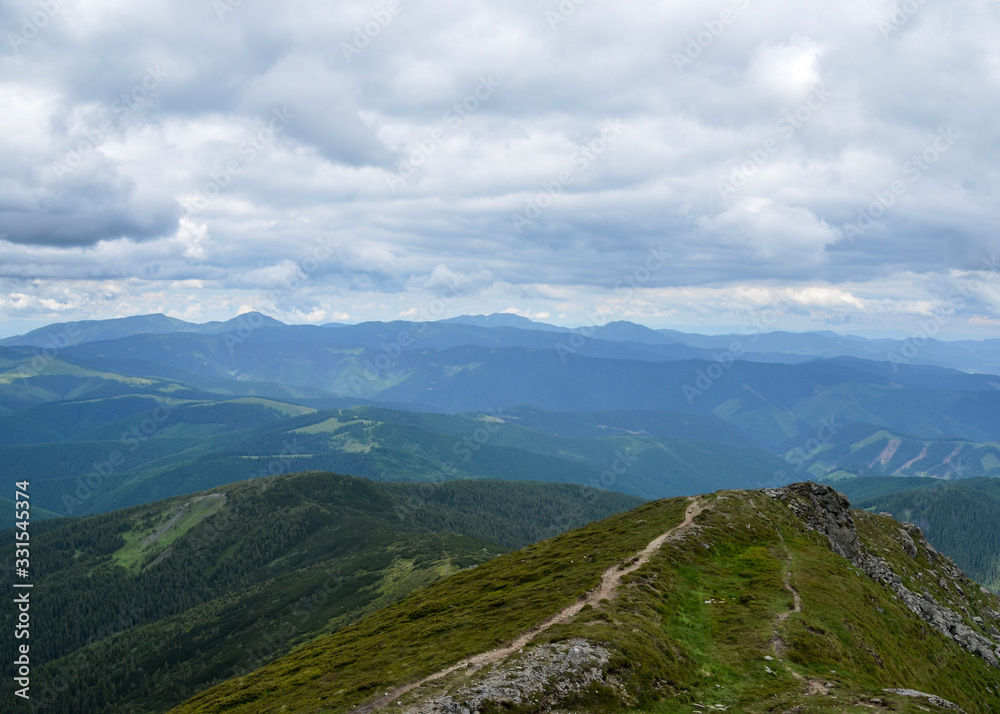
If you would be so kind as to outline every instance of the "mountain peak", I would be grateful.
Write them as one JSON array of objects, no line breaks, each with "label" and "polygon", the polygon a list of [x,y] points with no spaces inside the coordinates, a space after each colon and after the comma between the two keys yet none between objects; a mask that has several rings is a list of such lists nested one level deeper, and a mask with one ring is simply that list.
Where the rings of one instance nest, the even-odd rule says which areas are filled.
[{"label": "mountain peak", "polygon": [[227,321],[214,321],[201,324],[188,322],[159,313],[101,320],[90,320],[52,324],[23,335],[0,340],[0,345],[62,348],[90,342],[107,341],[144,334],[159,335],[179,333],[216,334],[227,332],[249,325],[255,329],[264,326],[280,327],[285,324],[258,312],[247,312]]},{"label": "mountain peak", "polygon": [[441,320],[442,323],[455,323],[483,327],[512,327],[523,329],[568,332],[566,328],[539,322],[530,319],[513,313],[494,313],[489,315],[465,315]]}]

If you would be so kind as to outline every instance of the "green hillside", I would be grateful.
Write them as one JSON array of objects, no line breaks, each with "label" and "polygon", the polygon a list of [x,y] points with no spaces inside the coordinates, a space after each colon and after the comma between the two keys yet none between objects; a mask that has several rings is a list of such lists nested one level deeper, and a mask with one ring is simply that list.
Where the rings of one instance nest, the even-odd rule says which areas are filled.
[{"label": "green hillside", "polygon": [[528,404],[551,411],[582,412],[625,410],[692,413],[717,417],[755,443],[775,450],[795,439],[812,437],[824,421],[873,424],[928,440],[956,437],[977,443],[1000,439],[1000,395],[994,378],[915,364],[902,366],[848,358],[812,360],[798,364],[758,362],[730,361],[720,364],[707,353],[679,345],[639,345],[590,339],[582,352],[567,357],[556,348],[561,336],[524,330],[518,339],[506,328],[397,322],[329,329],[301,326],[266,326],[233,343],[232,335],[182,332],[158,335],[143,334],[74,346],[65,351],[65,358],[94,373],[119,373],[142,379],[171,378],[192,383],[269,384],[272,397],[282,388],[289,395],[376,400],[446,413],[478,411]]},{"label": "green hillside", "polygon": [[[16,522],[15,517],[15,501],[7,498],[0,498],[0,530],[6,530],[14,527]],[[33,508],[31,512],[32,521],[37,523],[45,520],[62,517],[59,514],[39,508]]]},{"label": "green hillside", "polygon": [[[947,559],[929,548],[919,532],[885,517],[849,509],[846,500],[827,487],[801,484],[774,491],[720,492],[709,496],[656,502],[457,573],[330,636],[322,637],[254,673],[213,687],[174,711],[181,713],[288,711],[507,712],[689,712],[693,711],[790,712],[942,711],[947,702],[971,712],[1000,711],[1000,600],[964,577]],[[886,690],[915,690],[934,695],[934,699]]]},{"label": "green hillside", "polygon": [[11,479],[32,481],[33,497],[40,508],[75,516],[104,512],[259,477],[305,470],[320,470],[354,474],[374,480],[428,482],[477,478],[575,483],[616,490],[648,499],[730,487],[745,487],[769,482],[787,463],[723,428],[714,431],[709,418],[668,415],[650,421],[656,435],[622,427],[578,437],[554,433],[552,427],[564,424],[564,431],[574,432],[587,421],[631,424],[636,415],[534,415],[547,429],[524,426],[521,417],[503,413],[439,415],[364,406],[319,410],[294,403],[258,398],[229,398],[186,392],[180,386],[171,392],[41,404],[0,420],[0,456]]},{"label": "green hillside", "polygon": [[785,451],[784,457],[804,474],[819,479],[839,471],[852,471],[875,475],[950,479],[1000,475],[1000,443],[976,443],[957,438],[941,439],[918,438],[882,427],[859,423],[838,426],[824,433],[822,440],[813,437],[800,439]]},{"label": "green hillside", "polygon": [[[38,687],[50,712],[161,712],[220,680],[255,669],[322,633],[333,632],[425,585],[508,551],[637,505],[638,499],[609,492],[583,491],[577,486],[487,481],[445,483],[422,492],[324,472],[260,479],[36,530],[33,540],[32,657],[38,682],[68,681],[61,691]],[[12,630],[14,611],[4,610],[5,626]],[[13,711],[10,698],[4,698],[0,711]],[[1,586],[10,588],[11,571],[5,571]],[[12,563],[13,552],[8,546],[2,556]]]}]

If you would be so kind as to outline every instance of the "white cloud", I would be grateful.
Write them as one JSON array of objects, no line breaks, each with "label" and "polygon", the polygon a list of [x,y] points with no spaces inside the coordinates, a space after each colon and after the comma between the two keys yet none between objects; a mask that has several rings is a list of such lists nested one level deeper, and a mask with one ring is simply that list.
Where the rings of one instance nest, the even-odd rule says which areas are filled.
[{"label": "white cloud", "polygon": [[822,49],[821,45],[811,40],[803,38],[795,38],[791,43],[773,43],[767,40],[755,50],[747,74],[750,81],[760,90],[771,94],[785,102],[799,101],[806,95],[821,81],[818,64]]},{"label": "white cloud", "polygon": [[763,197],[749,197],[715,217],[702,219],[701,225],[706,231],[724,238],[729,238],[748,246],[763,258],[770,260],[794,257],[816,263],[823,259],[823,249],[828,245],[835,243],[841,234],[806,208],[789,206]]},{"label": "white cloud", "polygon": [[[0,281],[11,291],[0,305],[0,321],[165,309],[220,318],[246,304],[301,320],[390,318],[422,311],[449,281],[467,286],[449,310],[492,312],[508,308],[583,322],[596,306],[640,320],[740,319],[738,289],[799,291],[802,325],[828,325],[831,316],[871,321],[937,306],[952,271],[969,271],[992,253],[1000,214],[1000,177],[989,160],[1000,137],[998,16],[979,0],[927,4],[885,37],[878,24],[891,14],[891,0],[809,4],[673,3],[583,4],[555,30],[531,0],[457,5],[435,0],[409,5],[349,63],[340,48],[376,7],[366,2],[323,4],[302,0],[267,7],[244,3],[220,20],[211,3],[105,0],[86,9],[70,4],[29,43],[0,58]],[[842,231],[949,124],[962,136],[863,237],[847,242]],[[608,291],[662,244],[672,258],[629,302]],[[779,145],[736,195],[721,199],[716,185],[774,137]],[[726,7],[735,16],[681,72],[674,60]],[[528,231],[514,231],[510,215],[558,183],[558,191]],[[832,98],[787,136],[777,127],[822,85]],[[58,176],[55,166],[96,131],[103,135],[78,168]],[[142,86],[152,65],[165,73],[134,110],[123,113],[117,101]],[[626,130],[606,152],[589,149],[602,122],[617,118]],[[394,188],[386,180],[421,145],[430,147],[413,176]],[[968,304],[984,331],[1000,306],[985,293]],[[15,32],[32,2],[17,0],[0,11]],[[472,101],[483,76],[500,81],[494,93]],[[286,108],[295,118],[269,133],[274,111]]]}]

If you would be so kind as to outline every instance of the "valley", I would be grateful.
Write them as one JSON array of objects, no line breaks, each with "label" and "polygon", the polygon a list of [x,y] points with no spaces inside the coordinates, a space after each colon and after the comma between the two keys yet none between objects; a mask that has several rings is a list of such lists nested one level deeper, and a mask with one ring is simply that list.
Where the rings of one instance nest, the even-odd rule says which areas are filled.
[{"label": "valley", "polygon": [[[928,364],[899,366],[857,358],[858,339],[837,349],[826,336],[767,338],[786,353],[749,353],[718,371],[696,337],[611,325],[572,354],[559,349],[568,335],[540,324],[404,323],[305,328],[251,316],[203,327],[155,317],[73,326],[74,342],[43,354],[46,332],[0,346],[0,459],[12,480],[30,480],[37,556],[37,677],[67,685],[44,690],[48,710],[129,712],[314,710],[307,702],[320,700],[327,711],[541,710],[559,703],[580,710],[670,712],[712,707],[755,712],[764,701],[819,711],[866,705],[915,712],[932,701],[882,690],[922,690],[971,712],[1000,691],[978,637],[989,639],[1000,581],[1000,494],[999,378]],[[921,593],[956,615],[955,630],[937,630],[907,593]],[[802,480],[827,483],[849,496],[854,512],[825,490],[803,492]],[[555,695],[544,683],[566,680]],[[830,582],[847,600],[831,598]]]}]

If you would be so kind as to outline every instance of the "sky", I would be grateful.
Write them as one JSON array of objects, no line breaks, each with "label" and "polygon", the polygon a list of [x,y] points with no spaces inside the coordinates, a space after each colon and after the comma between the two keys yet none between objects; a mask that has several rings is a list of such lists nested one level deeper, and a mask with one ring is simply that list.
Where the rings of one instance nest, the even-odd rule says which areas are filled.
[{"label": "sky", "polygon": [[2,0],[0,21],[0,337],[49,323],[161,312],[190,321],[224,319],[255,309],[290,323],[352,322],[511,312],[559,325],[588,325],[617,320],[716,333],[773,314],[773,329],[904,335],[926,331],[944,338],[1000,338],[1000,169],[1000,2],[983,0],[673,1],[521,0],[450,3],[427,0],[253,3],[238,0]]}]

